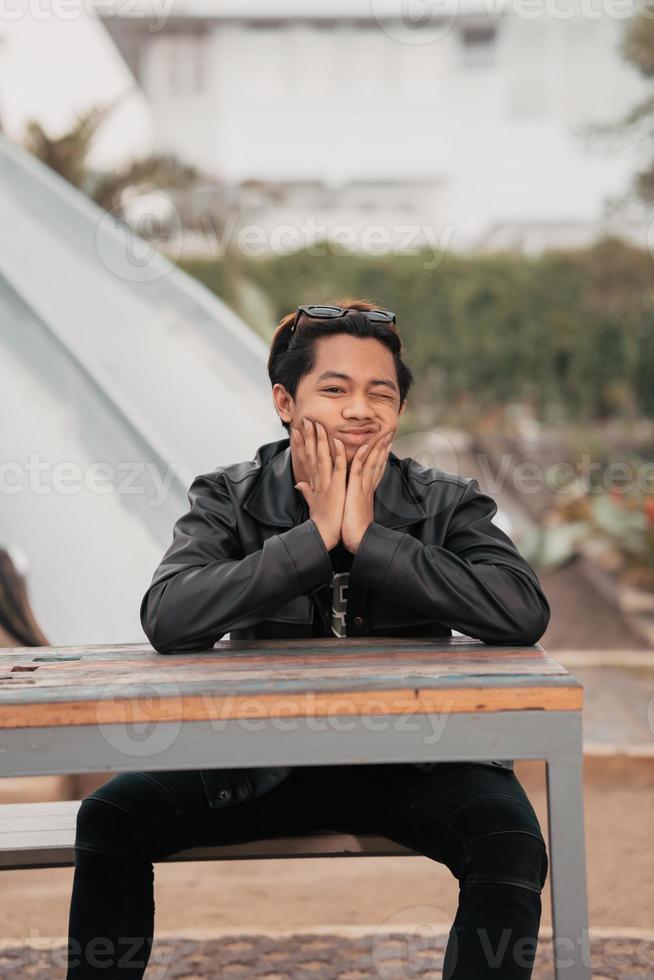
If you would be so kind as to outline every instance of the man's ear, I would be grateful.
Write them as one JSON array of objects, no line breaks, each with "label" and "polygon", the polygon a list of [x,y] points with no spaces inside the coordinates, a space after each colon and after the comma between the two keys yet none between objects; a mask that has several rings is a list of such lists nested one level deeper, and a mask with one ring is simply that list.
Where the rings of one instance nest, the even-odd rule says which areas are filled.
[{"label": "man's ear", "polygon": [[281,420],[290,424],[292,416],[290,408],[293,402],[292,398],[288,393],[284,386],[280,383],[275,383],[272,390],[273,401],[275,409]]}]

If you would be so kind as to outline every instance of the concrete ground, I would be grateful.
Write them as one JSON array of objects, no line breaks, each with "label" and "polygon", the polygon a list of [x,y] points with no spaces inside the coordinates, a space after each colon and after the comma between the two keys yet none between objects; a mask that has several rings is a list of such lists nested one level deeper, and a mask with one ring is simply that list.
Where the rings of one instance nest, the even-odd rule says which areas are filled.
[{"label": "concrete ground", "polygon": [[616,606],[608,604],[589,582],[583,573],[580,561],[576,560],[557,570],[539,573],[539,580],[550,605],[552,614],[548,628],[540,641],[541,645],[556,657],[559,650],[573,649],[593,651],[602,650],[651,650],[654,665],[654,651],[641,633],[636,630],[630,621]]},{"label": "concrete ground", "polygon": [[[160,938],[155,940],[146,973],[146,980],[205,980],[222,980],[226,978],[261,978],[265,980],[409,980],[437,980],[440,976],[447,934],[433,930],[419,934],[398,928],[390,932],[371,930],[331,932],[317,931],[271,934],[234,932],[212,937]],[[631,980],[654,977],[654,941],[640,937],[620,935],[599,935],[591,939],[592,980]],[[0,977],[33,978],[37,980],[64,980],[66,969],[66,948],[58,943],[47,948],[0,946]],[[553,950],[550,937],[544,934],[539,943],[532,980],[553,980]]]}]

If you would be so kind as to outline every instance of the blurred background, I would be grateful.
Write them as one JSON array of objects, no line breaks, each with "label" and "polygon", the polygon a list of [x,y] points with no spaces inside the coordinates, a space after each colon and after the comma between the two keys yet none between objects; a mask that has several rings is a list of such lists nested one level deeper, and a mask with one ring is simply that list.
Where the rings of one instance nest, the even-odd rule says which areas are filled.
[{"label": "blurred background", "polygon": [[[254,455],[259,444],[283,438],[265,368],[268,344],[279,318],[300,304],[357,295],[394,310],[416,382],[393,451],[475,479],[498,504],[496,520],[537,570],[553,614],[542,644],[583,682],[591,926],[653,932],[654,887],[642,856],[650,853],[654,792],[654,4],[629,0],[439,0],[17,0],[0,11],[0,468],[0,646],[144,642],[137,607],[186,503],[192,476]],[[343,867],[316,860],[267,865],[254,916],[273,927],[277,920],[267,889],[283,878],[290,918],[302,924],[339,923]],[[190,921],[205,911],[214,925],[243,922],[243,908],[213,908],[191,865],[161,867],[162,928],[179,924],[179,893],[186,888]],[[5,873],[14,897],[0,916],[3,935],[20,935],[28,906],[42,933],[61,933],[61,910],[36,909],[30,880],[43,887],[37,872]],[[2,781],[7,800],[79,795],[92,777]],[[395,914],[397,895],[378,895],[384,859],[369,859],[370,895],[347,919],[364,923]],[[407,858],[406,895],[433,893],[434,864]],[[546,821],[540,763],[516,765]],[[320,873],[329,899],[313,905],[295,891]],[[454,911],[455,883],[439,868],[439,905]],[[255,868],[235,861],[225,873],[237,891]],[[65,895],[69,871],[48,873]]]}]

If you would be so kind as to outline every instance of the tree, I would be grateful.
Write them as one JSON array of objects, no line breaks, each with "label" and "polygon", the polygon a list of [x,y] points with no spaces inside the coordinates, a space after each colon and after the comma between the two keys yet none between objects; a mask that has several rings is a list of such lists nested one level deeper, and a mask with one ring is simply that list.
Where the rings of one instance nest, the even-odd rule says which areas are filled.
[{"label": "tree", "polygon": [[[649,5],[648,10],[639,12],[627,25],[621,46],[623,55],[645,77],[649,79],[654,78],[654,5]],[[651,141],[654,119],[654,93],[634,107],[623,121],[624,128],[633,130],[640,135],[644,130],[645,138]],[[634,188],[639,198],[649,204],[654,203],[654,160],[651,160],[649,166],[634,177]]]},{"label": "tree", "polygon": [[124,96],[120,97],[112,102],[101,106],[95,105],[77,115],[71,129],[57,137],[50,136],[36,119],[31,119],[26,125],[23,146],[32,154],[90,197],[108,211],[120,216],[122,195],[127,188],[147,190],[167,188],[183,188],[191,185],[202,175],[194,166],[183,162],[173,154],[157,153],[134,159],[111,171],[97,172],[90,168],[87,161],[94,140],[100,128]]},{"label": "tree", "polygon": [[[630,192],[622,197],[612,199],[611,203],[614,208],[619,208],[633,196],[648,205],[654,203],[654,92],[634,106],[622,119],[606,124],[591,124],[583,128],[588,136],[601,138],[614,137],[622,142],[630,137],[636,146],[644,147],[650,158],[647,167],[634,176]],[[648,79],[654,78],[654,2],[647,0],[645,7],[626,24],[619,48],[621,55],[643,76]]]}]

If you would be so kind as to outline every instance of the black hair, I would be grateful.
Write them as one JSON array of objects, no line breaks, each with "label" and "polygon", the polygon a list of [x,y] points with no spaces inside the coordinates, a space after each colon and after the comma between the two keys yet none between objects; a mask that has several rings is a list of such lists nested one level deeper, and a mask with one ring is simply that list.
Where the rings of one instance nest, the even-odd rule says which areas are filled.
[{"label": "black hair", "polygon": [[[281,384],[294,399],[301,378],[313,370],[315,359],[314,355],[315,341],[321,337],[342,334],[366,338],[373,338],[384,344],[393,354],[400,397],[400,408],[404,402],[414,381],[413,373],[403,359],[403,345],[395,324],[380,321],[372,322],[359,311],[381,309],[367,300],[348,298],[339,300],[334,304],[350,311],[344,316],[328,319],[317,319],[302,313],[293,335],[291,331],[295,316],[295,311],[284,315],[275,330],[271,343],[267,366],[271,385]],[[280,418],[283,427],[290,433],[290,424]]]}]

